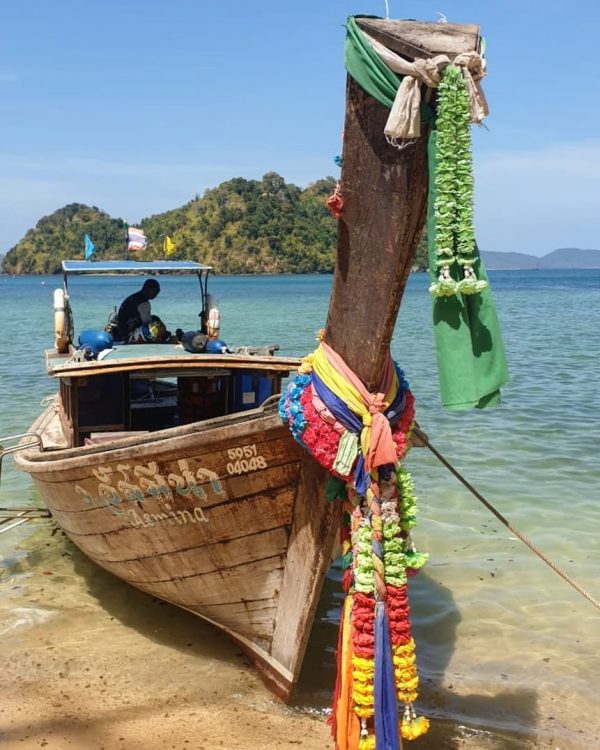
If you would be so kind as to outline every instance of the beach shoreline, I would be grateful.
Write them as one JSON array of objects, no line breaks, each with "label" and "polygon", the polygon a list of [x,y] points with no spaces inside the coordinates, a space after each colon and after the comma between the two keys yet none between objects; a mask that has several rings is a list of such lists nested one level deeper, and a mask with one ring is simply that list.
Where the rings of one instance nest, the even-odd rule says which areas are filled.
[{"label": "beach shoreline", "polygon": [[[245,656],[226,637],[196,617],[130,587],[92,565],[60,531],[52,535],[47,524],[17,544],[15,557],[9,560],[1,580],[3,614],[0,733],[3,750],[44,747],[50,750],[113,750],[205,749],[244,750],[303,747],[312,750],[330,750],[333,745],[322,707],[287,707],[272,697]],[[547,735],[541,739],[470,726],[435,717],[428,735],[410,746],[418,750],[528,750],[540,747],[567,750],[591,750],[591,735],[579,745]],[[315,662],[309,654],[307,669]]]}]

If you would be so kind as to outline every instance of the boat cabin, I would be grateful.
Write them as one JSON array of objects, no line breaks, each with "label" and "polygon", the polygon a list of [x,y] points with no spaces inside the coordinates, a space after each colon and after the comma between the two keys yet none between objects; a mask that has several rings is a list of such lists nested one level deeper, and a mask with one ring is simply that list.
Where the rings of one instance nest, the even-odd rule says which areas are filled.
[{"label": "boat cabin", "polygon": [[200,327],[197,333],[203,333],[214,341],[218,340],[218,327],[209,329],[208,322],[211,299],[207,290],[210,267],[188,261],[115,261],[107,262],[63,261],[64,289],[55,291],[55,348],[46,352],[47,369],[51,376],[60,379],[57,408],[61,428],[56,447],[75,447],[97,444],[145,434],[249,411],[277,401],[282,379],[298,366],[299,359],[273,356],[277,346],[256,347],[246,346],[231,351],[217,345],[200,352],[188,351],[181,342],[171,339],[164,343],[128,343],[109,340],[107,348],[92,352],[76,342],[68,285],[69,277],[76,274],[130,274],[151,275],[192,273],[199,279]]}]

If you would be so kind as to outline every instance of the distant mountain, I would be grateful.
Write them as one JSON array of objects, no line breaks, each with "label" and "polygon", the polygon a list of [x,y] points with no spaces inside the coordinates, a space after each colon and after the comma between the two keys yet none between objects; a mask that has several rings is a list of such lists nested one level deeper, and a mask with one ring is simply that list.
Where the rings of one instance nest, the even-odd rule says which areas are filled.
[{"label": "distant mountain", "polygon": [[576,248],[560,248],[544,256],[540,260],[540,267],[549,269],[556,268],[560,269],[577,268],[600,268],[600,250],[587,250]]},{"label": "distant mountain", "polygon": [[[326,199],[334,190],[337,181],[330,176],[303,188],[287,182],[275,172],[268,172],[261,180],[231,179],[178,207],[143,219],[139,224],[148,238],[148,247],[134,256],[141,261],[163,258],[163,237],[168,234],[175,246],[174,259],[196,260],[212,265],[217,273],[230,274],[279,273],[328,273],[334,270],[337,224],[326,208]],[[83,258],[85,233],[90,235],[96,247],[94,261],[123,258],[126,224],[122,219],[112,217],[98,208],[74,203],[40,219],[13,248],[0,257],[0,269],[9,274],[43,274],[60,272],[61,260]],[[541,257],[523,253],[482,251],[487,270],[600,268],[600,250],[561,248]],[[413,270],[427,270],[427,232],[425,227],[414,261]]]},{"label": "distant mountain", "polygon": [[533,269],[539,267],[540,258],[531,255],[515,252],[482,251],[481,255],[486,269],[491,270]]},{"label": "distant mountain", "polygon": [[556,269],[579,269],[600,268],[600,250],[587,250],[576,248],[560,248],[540,257],[522,253],[512,252],[482,251],[482,257],[487,270]]}]

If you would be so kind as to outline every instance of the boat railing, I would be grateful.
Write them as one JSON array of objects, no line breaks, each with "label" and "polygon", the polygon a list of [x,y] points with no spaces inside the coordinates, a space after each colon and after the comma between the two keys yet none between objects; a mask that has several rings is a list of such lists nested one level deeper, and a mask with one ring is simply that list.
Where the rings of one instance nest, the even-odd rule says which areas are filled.
[{"label": "boat railing", "polygon": [[[11,435],[0,438],[0,487],[2,478],[2,466],[4,456],[15,453],[19,451],[38,446],[43,450],[43,446],[42,437],[36,432],[27,432],[19,434]],[[31,438],[33,439],[23,443],[24,438]],[[9,443],[8,447],[4,447],[6,443]],[[13,446],[9,444],[14,442]]]},{"label": "boat railing", "polygon": [[[47,519],[51,517],[47,509],[34,506],[24,507],[0,507],[0,534],[34,519]],[[41,435],[35,431],[0,437],[0,487],[2,476],[2,466],[4,456],[15,453],[19,451],[38,446],[43,451],[43,444]]]},{"label": "boat railing", "polygon": [[264,410],[275,403],[278,403],[281,397],[281,393],[275,393],[265,399],[260,405],[260,410]]}]

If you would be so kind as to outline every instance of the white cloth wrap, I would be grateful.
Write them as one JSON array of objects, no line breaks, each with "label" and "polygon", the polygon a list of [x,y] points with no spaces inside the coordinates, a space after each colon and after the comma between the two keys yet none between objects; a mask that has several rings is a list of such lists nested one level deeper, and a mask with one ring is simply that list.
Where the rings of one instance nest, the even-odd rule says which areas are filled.
[{"label": "white cloth wrap", "polygon": [[422,82],[432,89],[438,87],[443,71],[450,63],[460,67],[466,82],[470,100],[472,122],[479,123],[489,114],[487,103],[479,80],[485,76],[485,68],[483,60],[476,51],[460,53],[452,62],[447,55],[438,55],[432,58],[418,59],[411,63],[395,53],[369,35],[365,33],[366,39],[381,59],[389,68],[403,77],[395,97],[385,128],[385,135],[393,142],[405,139],[412,139],[420,137],[420,118],[421,86]]}]

